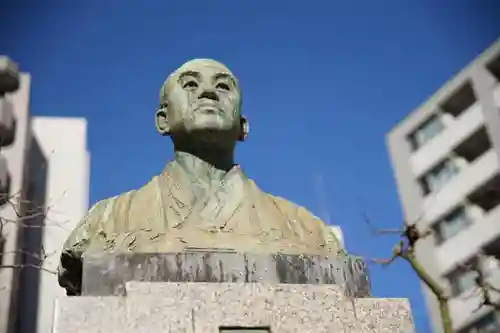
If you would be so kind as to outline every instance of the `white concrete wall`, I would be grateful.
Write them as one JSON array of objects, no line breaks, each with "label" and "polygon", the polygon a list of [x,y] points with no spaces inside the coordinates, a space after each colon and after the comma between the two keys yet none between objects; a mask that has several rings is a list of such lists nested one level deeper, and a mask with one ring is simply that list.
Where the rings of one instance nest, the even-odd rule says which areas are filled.
[{"label": "white concrete wall", "polygon": [[[35,117],[32,121],[33,132],[48,163],[48,171],[46,195],[48,207],[48,213],[43,238],[44,249],[48,253],[53,253],[45,263],[45,267],[52,270],[56,270],[62,245],[71,231],[82,218],[88,209],[89,197],[90,156],[86,146],[87,128],[87,121],[82,118]],[[65,296],[64,290],[59,286],[55,275],[47,274],[41,274],[37,326],[37,333],[50,333],[52,326],[54,302],[56,297]]]},{"label": "white concrete wall", "polygon": [[[28,74],[21,74],[19,90],[12,94],[7,94],[6,97],[12,104],[16,122],[16,128],[15,139],[13,145],[1,149],[1,153],[7,160],[11,181],[10,195],[18,194],[24,188],[25,176],[24,171],[27,152],[29,147],[30,128],[28,126],[30,111],[30,98],[31,76]],[[9,268],[2,268],[0,271],[0,333],[7,332],[8,328],[9,316],[13,315],[11,307],[15,308],[15,304],[11,304],[11,292],[16,292],[16,286],[15,285],[18,280],[14,270]],[[6,243],[4,248],[3,265],[9,265],[14,264],[14,254],[18,247],[17,240],[17,224],[10,223],[4,227],[3,234],[6,238]],[[12,206],[7,204],[0,208],[0,213],[3,218],[16,220],[16,215]]]}]

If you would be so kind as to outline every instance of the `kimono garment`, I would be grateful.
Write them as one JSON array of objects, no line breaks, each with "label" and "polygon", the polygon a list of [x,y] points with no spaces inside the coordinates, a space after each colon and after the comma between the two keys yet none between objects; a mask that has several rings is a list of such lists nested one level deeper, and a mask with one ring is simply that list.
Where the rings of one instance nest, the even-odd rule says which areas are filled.
[{"label": "kimono garment", "polygon": [[[341,249],[338,241],[323,222],[303,208],[283,199],[264,192],[237,166],[230,170],[219,185],[199,199],[194,199],[192,179],[176,161],[168,164],[163,173],[155,177],[143,187],[96,203],[71,234],[63,247],[63,255],[80,258],[86,253],[115,252],[152,253],[181,252],[191,248],[204,249],[222,249],[252,253],[323,254],[337,254]],[[65,272],[65,262],[60,260],[60,274]]]}]

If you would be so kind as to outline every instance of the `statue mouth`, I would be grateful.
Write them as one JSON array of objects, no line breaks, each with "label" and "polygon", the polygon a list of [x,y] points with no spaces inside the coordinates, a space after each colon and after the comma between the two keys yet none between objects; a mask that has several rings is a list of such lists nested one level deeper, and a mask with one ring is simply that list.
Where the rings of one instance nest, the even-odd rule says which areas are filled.
[{"label": "statue mouth", "polygon": [[201,103],[196,107],[195,112],[198,112],[208,114],[223,114],[223,110],[218,107],[217,103],[210,103],[203,102],[205,103]]}]

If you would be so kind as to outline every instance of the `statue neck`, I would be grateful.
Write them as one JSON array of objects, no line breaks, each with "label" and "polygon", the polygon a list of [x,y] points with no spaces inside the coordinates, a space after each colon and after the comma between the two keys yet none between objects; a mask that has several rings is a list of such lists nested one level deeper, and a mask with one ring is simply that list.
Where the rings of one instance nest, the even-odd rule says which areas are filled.
[{"label": "statue neck", "polygon": [[192,175],[198,179],[209,184],[214,181],[218,181],[222,180],[228,171],[231,170],[234,165],[234,156],[233,149],[222,149],[217,147],[201,146],[197,146],[183,147],[179,145],[174,145],[175,160],[186,172],[188,174]]}]

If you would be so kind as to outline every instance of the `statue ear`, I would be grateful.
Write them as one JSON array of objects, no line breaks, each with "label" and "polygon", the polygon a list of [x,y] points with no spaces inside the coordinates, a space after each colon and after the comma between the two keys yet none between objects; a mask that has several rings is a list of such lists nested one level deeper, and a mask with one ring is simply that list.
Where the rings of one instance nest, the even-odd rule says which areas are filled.
[{"label": "statue ear", "polygon": [[158,131],[162,136],[166,136],[170,135],[170,131],[168,122],[167,109],[167,105],[165,104],[161,104],[155,115],[155,124]]},{"label": "statue ear", "polygon": [[241,125],[239,141],[245,141],[249,133],[249,123],[247,119],[243,116],[240,119],[240,127]]}]

